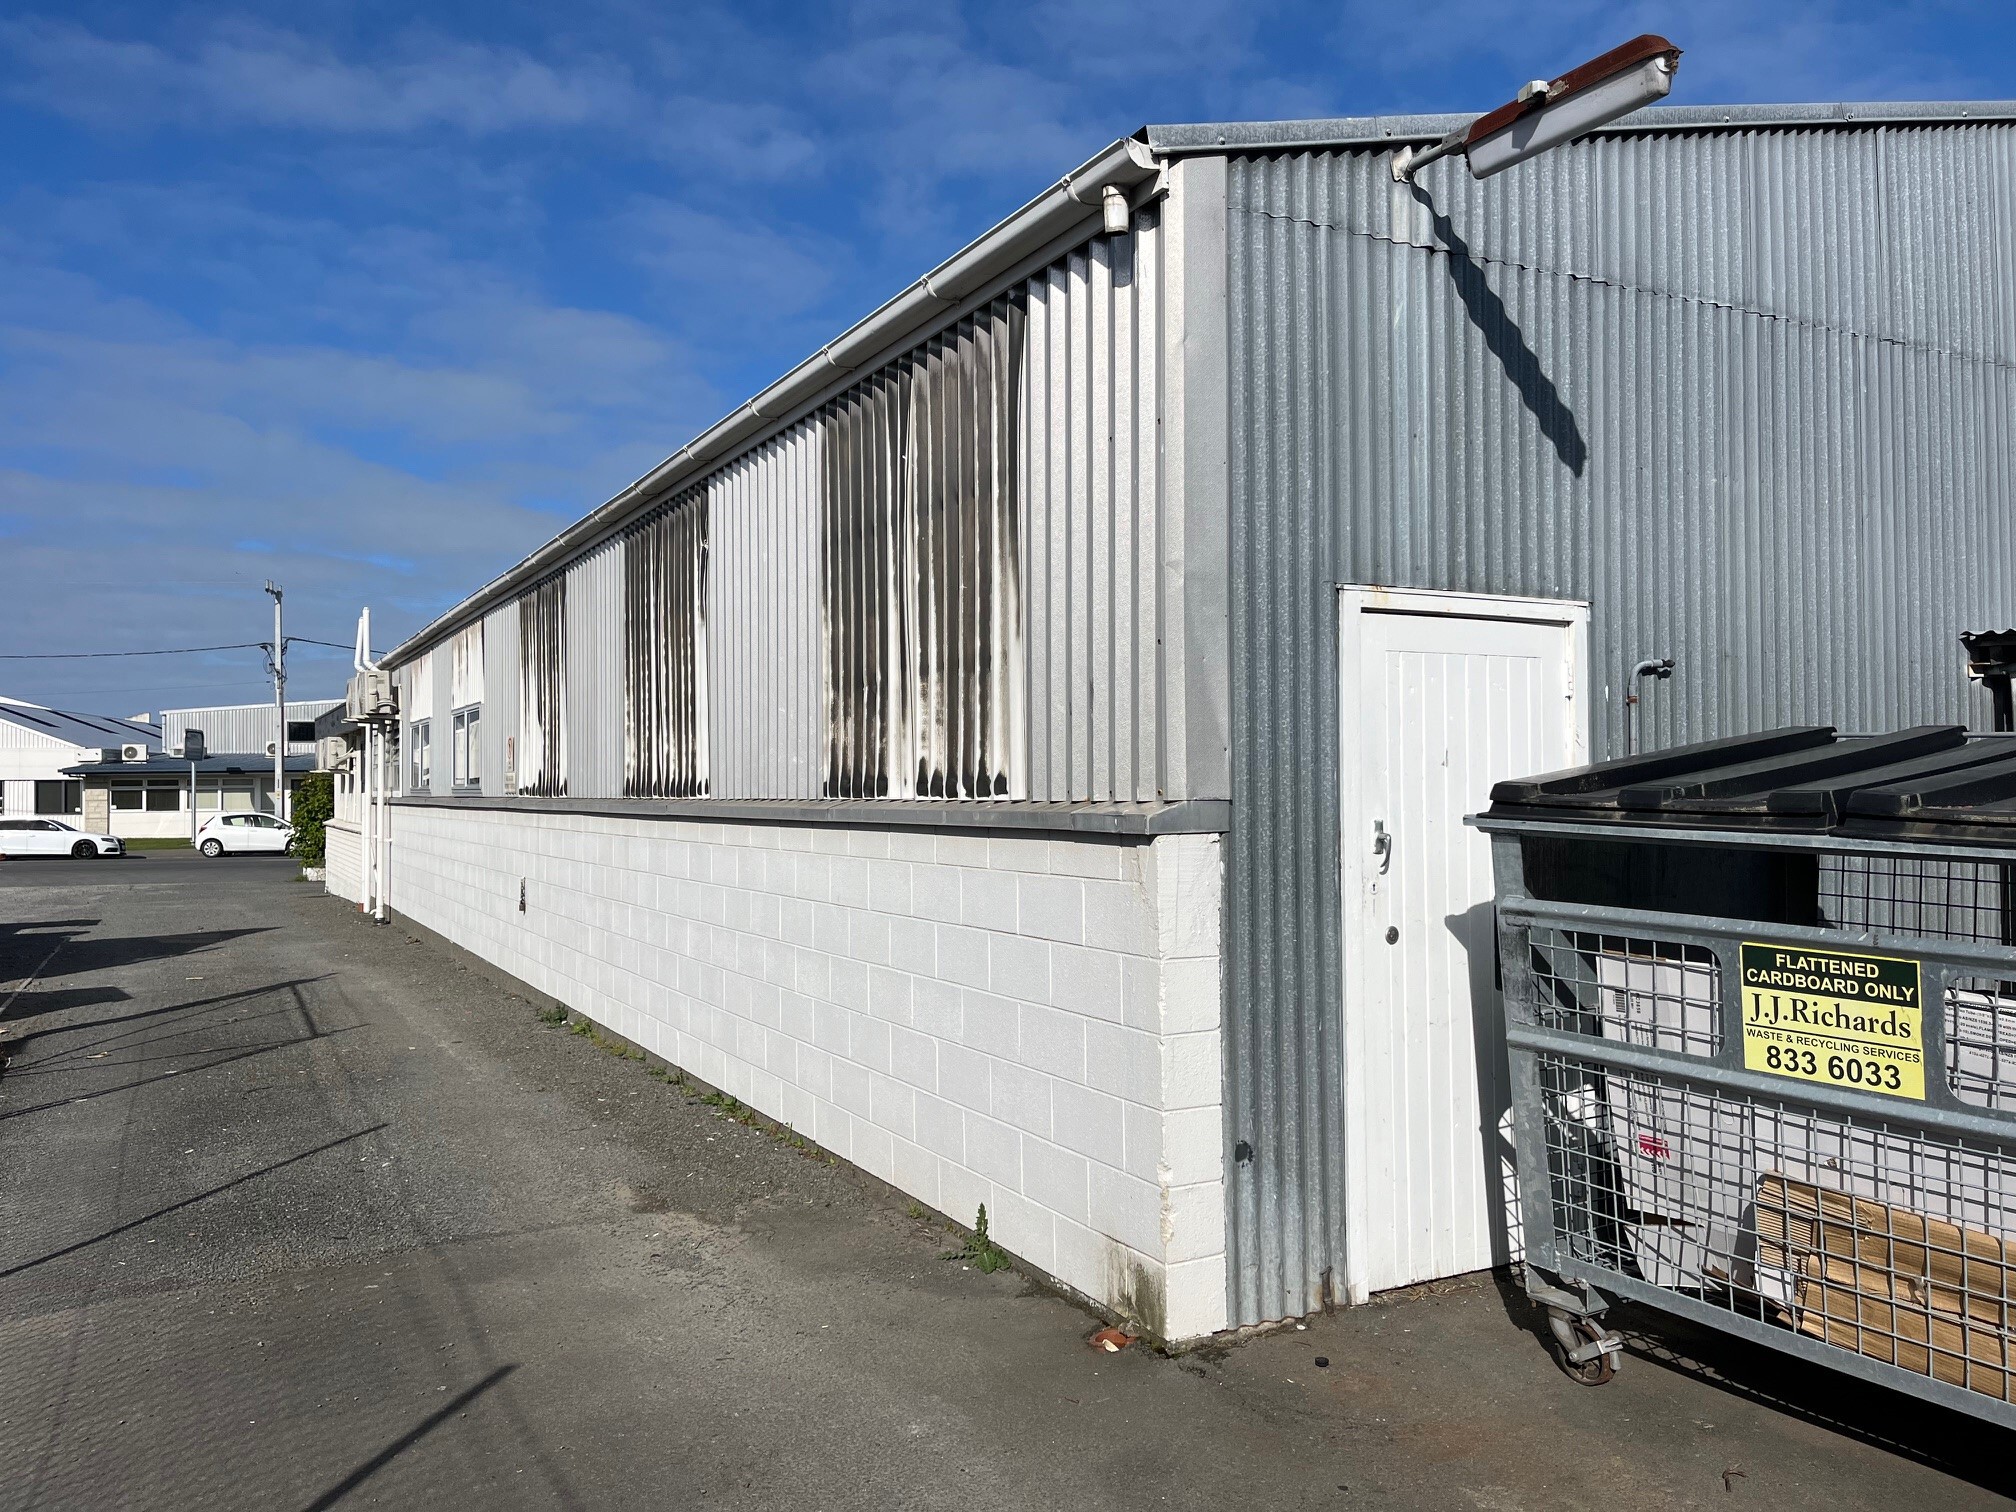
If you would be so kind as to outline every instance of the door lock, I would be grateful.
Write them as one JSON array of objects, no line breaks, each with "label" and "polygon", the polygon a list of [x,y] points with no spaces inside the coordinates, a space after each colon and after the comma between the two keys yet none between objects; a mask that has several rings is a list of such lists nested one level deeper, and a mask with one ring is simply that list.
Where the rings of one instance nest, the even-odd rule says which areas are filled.
[{"label": "door lock", "polygon": [[1377,870],[1382,876],[1388,872],[1391,864],[1393,847],[1393,836],[1387,831],[1383,820],[1374,820],[1373,827],[1372,851],[1379,862]]}]

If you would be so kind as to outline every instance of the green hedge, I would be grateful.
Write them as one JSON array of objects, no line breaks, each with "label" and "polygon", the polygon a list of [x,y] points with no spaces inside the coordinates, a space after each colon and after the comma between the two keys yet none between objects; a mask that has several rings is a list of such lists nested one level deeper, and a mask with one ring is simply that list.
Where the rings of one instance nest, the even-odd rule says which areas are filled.
[{"label": "green hedge", "polygon": [[294,795],[292,817],[294,854],[304,867],[319,867],[324,864],[327,820],[333,816],[334,800],[332,773],[314,772],[304,777]]}]

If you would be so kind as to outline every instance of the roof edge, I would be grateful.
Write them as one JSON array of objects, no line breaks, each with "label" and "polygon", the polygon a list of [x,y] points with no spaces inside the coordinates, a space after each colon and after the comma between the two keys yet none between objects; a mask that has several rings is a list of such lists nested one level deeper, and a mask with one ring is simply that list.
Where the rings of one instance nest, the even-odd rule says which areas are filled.
[{"label": "roof edge", "polygon": [[[1846,128],[1890,124],[1969,124],[2016,120],[2016,100],[1647,107],[1590,134],[1604,136],[1726,129]],[[1432,142],[1471,124],[1480,113],[1313,118],[1290,121],[1147,126],[1142,134],[1149,148],[1161,155],[1213,154],[1227,151],[1396,146],[1416,142]]]},{"label": "roof edge", "polygon": [[380,660],[387,669],[404,664],[538,578],[565,565],[683,483],[706,473],[763,431],[787,419],[829,389],[873,368],[892,347],[933,326],[1040,248],[1100,216],[1103,190],[1109,183],[1129,190],[1156,176],[1161,167],[1138,134],[1119,139],[852,326],[567,529],[398,644]]}]

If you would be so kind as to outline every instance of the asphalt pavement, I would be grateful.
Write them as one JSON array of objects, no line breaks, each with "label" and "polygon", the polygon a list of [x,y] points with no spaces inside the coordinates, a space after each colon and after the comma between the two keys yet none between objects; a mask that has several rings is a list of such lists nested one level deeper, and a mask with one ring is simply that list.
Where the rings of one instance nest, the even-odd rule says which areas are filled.
[{"label": "asphalt pavement", "polygon": [[1732,1342],[1627,1315],[1633,1350],[1613,1384],[1589,1390],[1554,1370],[1515,1287],[1472,1277],[1183,1357],[1088,1347],[1097,1319],[1021,1275],[967,1269],[940,1221],[848,1169],[755,1128],[563,1027],[434,946],[365,920],[275,859],[207,860],[156,852],[113,862],[0,862],[0,1441],[0,1508],[1101,1508],[1863,1508],[2000,1506],[2016,1457],[2011,1435]]}]

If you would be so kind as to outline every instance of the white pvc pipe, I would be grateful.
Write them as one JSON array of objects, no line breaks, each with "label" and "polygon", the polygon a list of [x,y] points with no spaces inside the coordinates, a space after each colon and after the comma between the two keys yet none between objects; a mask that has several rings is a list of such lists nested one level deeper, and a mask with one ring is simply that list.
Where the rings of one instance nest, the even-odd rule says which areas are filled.
[{"label": "white pvc pipe", "polygon": [[376,830],[376,840],[378,848],[377,871],[376,917],[380,923],[386,922],[387,913],[387,877],[389,869],[389,790],[391,774],[387,769],[390,745],[382,729],[379,735],[380,762],[379,783],[380,808]]},{"label": "white pvc pipe", "polygon": [[360,911],[368,911],[371,895],[373,856],[372,759],[374,750],[375,728],[367,724],[364,728],[364,745],[359,757],[360,821],[359,878],[360,893],[357,905]]}]

